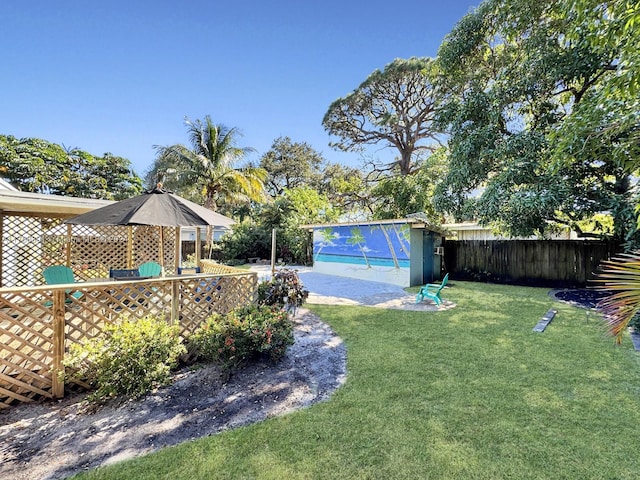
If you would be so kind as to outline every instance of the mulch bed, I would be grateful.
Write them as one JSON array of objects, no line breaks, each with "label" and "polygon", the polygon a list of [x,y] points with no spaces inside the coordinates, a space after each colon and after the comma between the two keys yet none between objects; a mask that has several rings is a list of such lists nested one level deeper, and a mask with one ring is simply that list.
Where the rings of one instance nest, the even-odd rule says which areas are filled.
[{"label": "mulch bed", "polygon": [[575,306],[592,309],[596,308],[598,304],[608,293],[604,291],[589,289],[568,289],[566,290],[554,290],[550,292],[551,296],[560,301],[568,303]]},{"label": "mulch bed", "polygon": [[[590,309],[597,309],[597,306],[600,301],[609,294],[609,292],[591,289],[569,289],[565,290],[553,290],[548,293],[557,300],[579,307]],[[631,340],[635,350],[640,352],[640,332],[633,329],[629,330]]]}]

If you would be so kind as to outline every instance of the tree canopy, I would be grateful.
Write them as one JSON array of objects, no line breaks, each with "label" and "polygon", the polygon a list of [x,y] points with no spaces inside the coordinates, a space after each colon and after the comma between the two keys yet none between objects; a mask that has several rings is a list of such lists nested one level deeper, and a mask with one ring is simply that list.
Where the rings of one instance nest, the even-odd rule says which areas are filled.
[{"label": "tree canopy", "polygon": [[361,151],[365,145],[379,145],[396,149],[399,157],[386,168],[391,170],[397,168],[401,175],[411,174],[417,167],[422,157],[439,146],[441,131],[437,130],[433,123],[439,96],[438,92],[433,85],[437,71],[434,63],[430,58],[414,58],[407,59],[396,59],[385,67],[383,71],[376,70],[356,89],[348,95],[333,102],[326,113],[322,122],[325,129],[329,134],[338,137],[338,141],[331,143],[332,147],[345,151]]},{"label": "tree canopy", "polygon": [[432,224],[438,224],[442,222],[443,216],[435,210],[432,201],[436,185],[435,179],[442,178],[446,169],[446,150],[443,146],[439,151],[428,157],[412,175],[384,175],[380,177],[372,184],[368,194],[368,203],[373,219],[389,219],[404,218],[409,215],[418,213],[423,214]]},{"label": "tree canopy", "polygon": [[39,138],[26,138],[18,139],[12,136],[0,135],[0,174],[22,191],[88,198],[118,200],[137,195],[142,192],[142,181],[133,171],[129,160],[106,152],[102,157],[96,156],[77,148],[67,149],[57,144]]},{"label": "tree canopy", "polygon": [[614,73],[605,77],[589,91],[566,119],[555,136],[555,155],[561,162],[573,156],[586,155],[602,155],[602,145],[606,145],[608,158],[631,173],[640,168],[640,128],[638,117],[640,110],[640,51],[637,47],[640,42],[640,2],[625,0],[607,1],[585,0],[571,0],[563,3],[566,16],[573,19],[572,29],[566,33],[572,43],[587,45],[590,49],[612,57],[612,64],[615,68]]},{"label": "tree canopy", "polygon": [[163,147],[157,147],[158,155],[147,175],[147,181],[153,181],[161,172],[168,172],[163,183],[169,188],[183,194],[199,195],[205,207],[216,210],[221,208],[228,212],[235,206],[264,199],[264,182],[268,173],[263,169],[249,165],[235,167],[252,149],[238,147],[236,142],[240,134],[236,128],[229,128],[221,124],[214,124],[210,116],[206,116],[204,120],[185,120],[190,142],[189,147],[180,144]]},{"label": "tree canopy", "polygon": [[280,195],[287,189],[305,185],[317,186],[321,178],[320,170],[324,162],[323,156],[305,142],[300,143],[291,141],[290,137],[278,137],[273,143],[270,150],[261,157],[260,165],[268,174],[265,184],[267,189],[272,196]]},{"label": "tree canopy", "polygon": [[563,162],[554,161],[557,143],[554,139],[567,120],[593,92],[598,92],[616,73],[620,51],[610,48],[597,48],[588,42],[572,40],[572,35],[581,28],[574,15],[568,14],[565,3],[552,0],[516,0],[507,3],[497,0],[486,0],[473,12],[464,17],[446,37],[439,51],[440,69],[448,74],[440,79],[448,100],[439,113],[439,123],[450,130],[449,172],[438,189],[436,199],[438,207],[453,213],[458,218],[473,217],[486,224],[498,225],[505,233],[516,235],[541,234],[559,223],[580,231],[580,223],[598,212],[609,211],[616,217],[616,234],[625,238],[636,229],[629,230],[630,179],[617,162],[612,161],[612,146],[607,144],[582,152],[565,152]]}]

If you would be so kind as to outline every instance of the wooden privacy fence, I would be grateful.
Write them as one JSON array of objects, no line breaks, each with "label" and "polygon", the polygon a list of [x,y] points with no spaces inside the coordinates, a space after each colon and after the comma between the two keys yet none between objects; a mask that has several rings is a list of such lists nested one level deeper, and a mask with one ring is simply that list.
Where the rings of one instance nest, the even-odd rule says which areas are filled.
[{"label": "wooden privacy fence", "polygon": [[[250,272],[237,273],[206,273],[201,275],[168,277],[122,281],[99,281],[50,286],[0,288],[0,410],[18,402],[30,402],[37,398],[59,398],[63,396],[65,386],[56,373],[63,371],[64,355],[71,343],[81,343],[100,334],[105,325],[124,314],[140,318],[150,314],[164,315],[166,321],[180,326],[181,334],[186,337],[214,312],[225,313],[238,306],[253,302],[257,289],[257,274]],[[210,265],[204,267],[205,272],[215,268]],[[223,270],[231,267],[219,266]]]},{"label": "wooden privacy fence", "polygon": [[593,276],[602,260],[609,259],[619,251],[618,245],[611,242],[571,240],[495,240],[485,241],[481,240],[453,241],[447,240],[445,244],[445,269],[450,272],[452,278],[517,284],[562,287],[585,287]]}]

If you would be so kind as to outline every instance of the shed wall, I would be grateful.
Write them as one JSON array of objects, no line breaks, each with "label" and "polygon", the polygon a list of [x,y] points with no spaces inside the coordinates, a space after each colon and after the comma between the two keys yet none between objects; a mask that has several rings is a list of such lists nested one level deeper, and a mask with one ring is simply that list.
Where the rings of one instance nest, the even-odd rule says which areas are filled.
[{"label": "shed wall", "polygon": [[385,224],[339,225],[313,228],[314,272],[388,283],[404,286],[410,286],[412,281],[411,274],[415,261],[411,260],[412,241],[410,224],[405,223],[389,223]]}]

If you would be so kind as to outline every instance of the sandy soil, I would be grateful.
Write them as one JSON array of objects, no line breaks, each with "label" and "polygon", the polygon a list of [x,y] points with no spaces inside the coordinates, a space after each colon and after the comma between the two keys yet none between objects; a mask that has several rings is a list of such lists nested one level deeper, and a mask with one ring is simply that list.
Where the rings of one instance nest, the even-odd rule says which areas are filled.
[{"label": "sandy soil", "polygon": [[302,308],[296,316],[295,343],[282,361],[275,365],[267,362],[254,364],[234,375],[227,383],[223,383],[220,371],[213,366],[179,372],[171,386],[161,388],[141,400],[107,404],[96,411],[87,408],[82,395],[71,395],[60,401],[18,406],[0,414],[0,480],[60,479],[81,471],[150,453],[161,448],[290,412],[328,398],[346,380],[346,350],[340,338],[316,316]]}]

